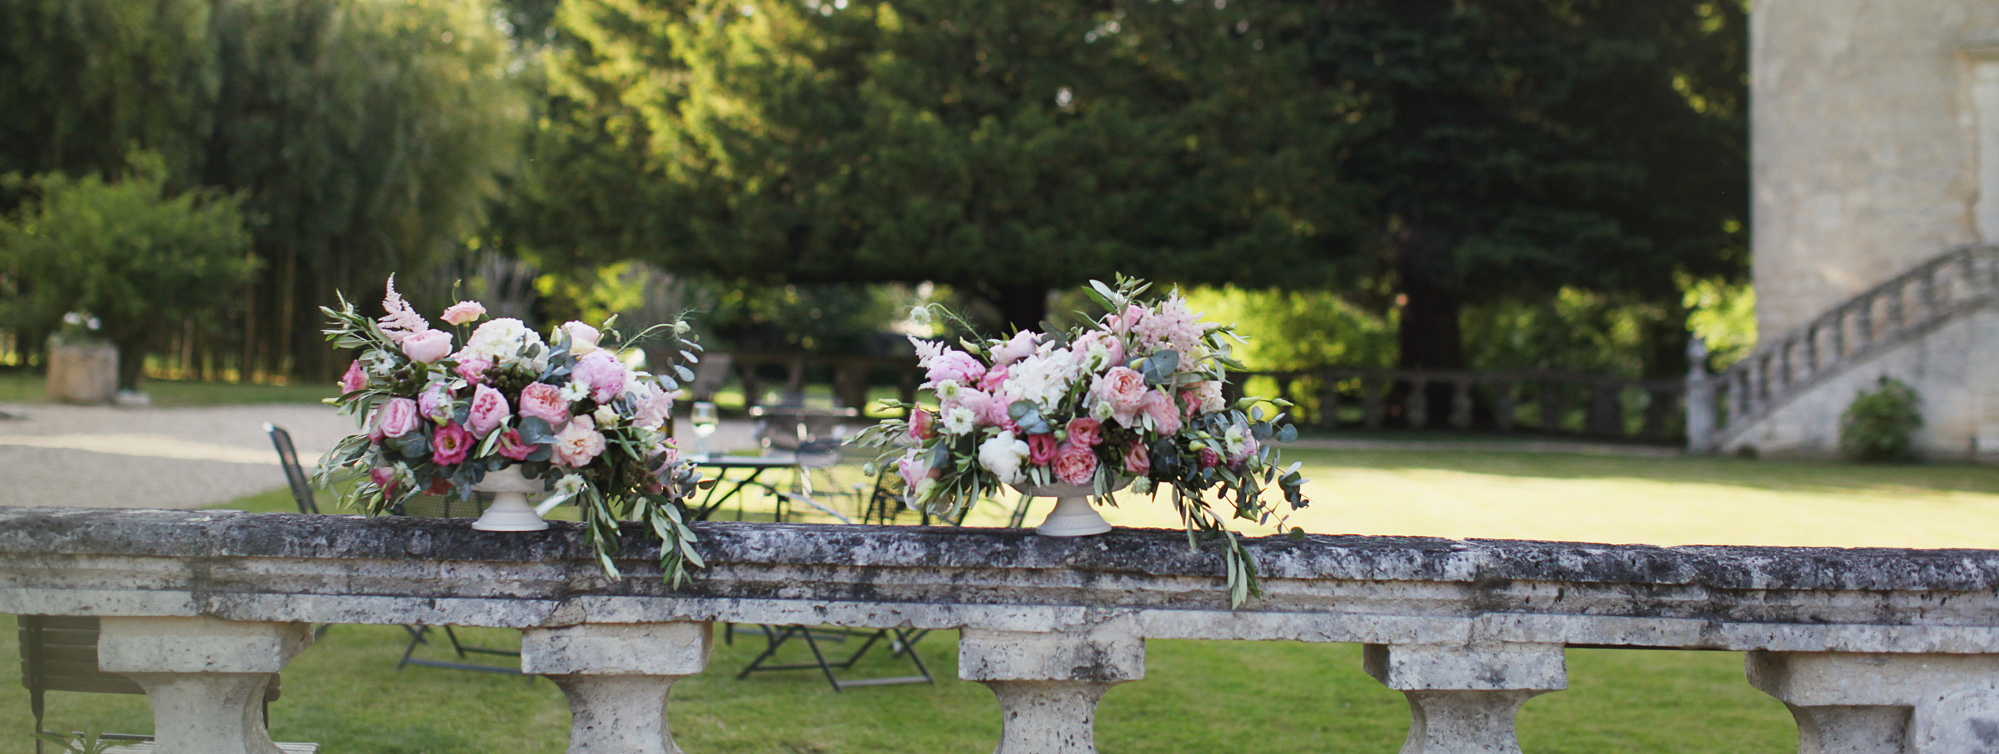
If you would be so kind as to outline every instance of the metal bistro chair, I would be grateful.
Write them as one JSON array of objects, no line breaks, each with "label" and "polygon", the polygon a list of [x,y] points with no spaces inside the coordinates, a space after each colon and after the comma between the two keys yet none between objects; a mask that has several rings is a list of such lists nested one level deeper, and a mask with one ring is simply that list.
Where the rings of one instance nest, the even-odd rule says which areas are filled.
[{"label": "metal bistro chair", "polygon": [[[450,625],[441,627],[459,662],[432,660],[413,656],[419,646],[428,645],[432,627],[425,625],[402,625],[410,639],[397,666],[398,671],[408,665],[515,675],[524,675],[516,668],[462,662],[474,654],[513,657],[519,657],[518,651],[472,646],[462,642]],[[319,514],[311,486],[299,463],[294,445],[287,431],[268,422],[264,426],[279,454],[287,480],[300,512],[306,514]],[[391,510],[394,515],[433,517],[475,516],[483,513],[484,499],[458,500],[448,496],[422,495]],[[315,637],[323,636],[331,626],[327,623],[315,629]],[[526,676],[531,684],[534,677]]]}]

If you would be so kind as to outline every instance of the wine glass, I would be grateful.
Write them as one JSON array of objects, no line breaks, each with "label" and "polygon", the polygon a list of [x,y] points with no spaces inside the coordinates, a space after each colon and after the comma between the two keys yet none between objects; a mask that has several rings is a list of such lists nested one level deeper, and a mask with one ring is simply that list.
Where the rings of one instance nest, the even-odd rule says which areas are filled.
[{"label": "wine glass", "polygon": [[692,404],[691,422],[695,436],[695,454],[704,459],[711,455],[710,439],[718,427],[718,419],[716,405],[711,402],[701,401]]}]

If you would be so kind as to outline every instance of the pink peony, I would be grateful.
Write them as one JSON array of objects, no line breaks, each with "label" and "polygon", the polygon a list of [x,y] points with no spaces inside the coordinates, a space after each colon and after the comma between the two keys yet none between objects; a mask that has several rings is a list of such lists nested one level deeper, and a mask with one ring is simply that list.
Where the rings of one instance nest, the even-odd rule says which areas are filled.
[{"label": "pink peony", "polygon": [[950,416],[953,409],[960,408],[969,411],[972,415],[975,425],[982,422],[989,416],[989,410],[992,400],[990,396],[978,390],[967,388],[958,391],[957,400],[953,402],[944,402],[940,407],[940,414],[944,416]]},{"label": "pink peony", "polygon": [[428,330],[410,335],[401,342],[402,351],[414,361],[428,364],[435,362],[451,353],[452,334],[441,330]]},{"label": "pink peony", "polygon": [[676,393],[671,393],[662,390],[655,385],[648,384],[642,387],[635,401],[637,405],[634,423],[642,428],[655,429],[664,427],[671,417],[673,403]]},{"label": "pink peony", "polygon": [[1002,345],[992,350],[991,355],[993,363],[996,367],[1003,367],[1035,353],[1038,347],[1037,341],[1037,334],[1032,331],[1023,330],[1019,332],[1011,339]]},{"label": "pink peony", "polygon": [[364,389],[368,383],[367,377],[358,360],[351,363],[341,379],[340,386],[343,394],[349,394]]},{"label": "pink peony", "polygon": [[1030,449],[1029,456],[1030,463],[1036,466],[1046,466],[1055,458],[1057,447],[1057,443],[1051,434],[1037,434],[1028,436],[1027,440]]},{"label": "pink peony", "polygon": [[486,310],[481,303],[473,301],[459,301],[446,309],[440,318],[453,325],[461,325],[469,323],[486,314]]},{"label": "pink peony", "polygon": [[913,410],[908,422],[907,436],[909,440],[919,443],[935,436],[934,415],[925,410],[919,408]]},{"label": "pink peony", "polygon": [[963,385],[976,384],[986,373],[986,367],[977,358],[958,350],[948,350],[930,360],[927,366],[927,377],[930,385],[935,386],[947,381],[955,381]]},{"label": "pink peony", "polygon": [[371,439],[377,442],[384,438],[403,436],[416,428],[419,421],[419,407],[415,401],[405,398],[394,398],[387,401],[378,408],[370,435]]},{"label": "pink peony", "polygon": [[1008,369],[1004,366],[1000,366],[989,369],[980,380],[976,387],[983,392],[996,395],[1008,376]]},{"label": "pink peony", "polygon": [[1134,417],[1143,407],[1149,393],[1143,377],[1139,372],[1123,366],[1116,366],[1098,376],[1092,384],[1091,391],[1097,398],[1109,404],[1113,414],[1123,426],[1131,427],[1135,424]]},{"label": "pink peony", "polygon": [[1182,425],[1180,414],[1173,399],[1166,393],[1159,391],[1153,391],[1148,394],[1142,410],[1152,421],[1157,432],[1161,435],[1171,435],[1178,432]]},{"label": "pink peony", "polygon": [[1091,483],[1097,470],[1098,460],[1090,447],[1066,442],[1056,452],[1053,462],[1050,467],[1056,478],[1068,484],[1083,485]]},{"label": "pink peony", "polygon": [[591,388],[591,398],[600,403],[607,403],[623,391],[627,380],[628,370],[616,357],[606,350],[598,349],[590,352],[578,360],[570,375],[572,379],[583,383]]},{"label": "pink peony", "polygon": [[443,382],[434,382],[419,396],[417,404],[422,416],[441,423],[447,420],[452,412],[452,397]]},{"label": "pink peony", "polygon": [[1136,475],[1143,475],[1148,473],[1150,468],[1149,451],[1141,441],[1133,441],[1127,449],[1124,459],[1124,467],[1127,472]]},{"label": "pink peony", "polygon": [[511,409],[503,393],[486,385],[476,385],[471,401],[467,419],[473,433],[482,438],[503,425],[512,415]]},{"label": "pink peony", "polygon": [[521,393],[519,411],[520,415],[535,417],[547,422],[552,426],[559,426],[570,419],[570,402],[562,397],[562,388],[544,383],[533,383],[524,388]]},{"label": "pink peony", "polygon": [[459,359],[458,366],[453,370],[457,375],[471,384],[477,385],[485,383],[485,372],[492,367],[492,362],[485,358],[477,356],[467,356]]},{"label": "pink peony", "polygon": [[994,393],[986,403],[986,414],[980,420],[983,425],[997,427],[1010,432],[1019,433],[1018,425],[1008,412],[1013,401],[1011,397],[1003,393]]},{"label": "pink peony", "polygon": [[433,434],[431,441],[433,462],[442,465],[456,464],[464,460],[475,440],[463,426],[455,422],[450,422],[441,427]]},{"label": "pink peony", "polygon": [[1068,443],[1089,447],[1094,447],[1102,442],[1100,422],[1095,419],[1084,417],[1080,417],[1071,420],[1066,427],[1068,435]]},{"label": "pink peony", "polygon": [[580,468],[587,465],[605,450],[606,438],[596,430],[594,420],[587,415],[576,417],[560,432],[555,435],[554,460],[559,465],[571,468]]},{"label": "pink peony", "polygon": [[540,446],[525,443],[517,430],[509,429],[502,433],[501,438],[498,442],[496,449],[499,454],[515,461],[524,461]]}]

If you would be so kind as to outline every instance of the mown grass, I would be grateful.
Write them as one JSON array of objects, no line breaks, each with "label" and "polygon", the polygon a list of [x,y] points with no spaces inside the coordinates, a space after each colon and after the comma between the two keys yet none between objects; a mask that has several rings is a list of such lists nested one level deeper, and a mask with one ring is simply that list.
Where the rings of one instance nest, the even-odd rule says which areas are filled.
[{"label": "mown grass", "polygon": [[[337,396],[337,389],[331,384],[305,383],[283,385],[144,379],[138,387],[152,398],[152,405],[165,408],[278,403],[316,403],[325,398]],[[0,403],[47,403],[46,384],[43,375],[22,371],[0,372]]]}]

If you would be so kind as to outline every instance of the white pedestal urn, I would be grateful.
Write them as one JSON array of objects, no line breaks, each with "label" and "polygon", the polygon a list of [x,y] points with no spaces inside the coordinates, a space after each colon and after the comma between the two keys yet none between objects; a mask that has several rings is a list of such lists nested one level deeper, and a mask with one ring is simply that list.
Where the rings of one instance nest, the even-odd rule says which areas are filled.
[{"label": "white pedestal urn", "polygon": [[[1046,485],[1019,485],[1015,488],[1032,497],[1056,497],[1056,504],[1043,523],[1036,527],[1036,533],[1044,536],[1061,537],[1091,536],[1106,533],[1112,528],[1091,505],[1089,497],[1096,493],[1093,485],[1050,484]],[[1130,482],[1126,479],[1118,481],[1108,491],[1114,492],[1123,488]]]},{"label": "white pedestal urn", "polygon": [[549,526],[528,503],[526,495],[544,491],[545,487],[543,480],[527,478],[521,473],[518,465],[511,465],[499,470],[487,473],[480,482],[472,486],[472,491],[493,493],[495,497],[493,502],[473,525],[474,530],[512,532],[543,531]]}]

